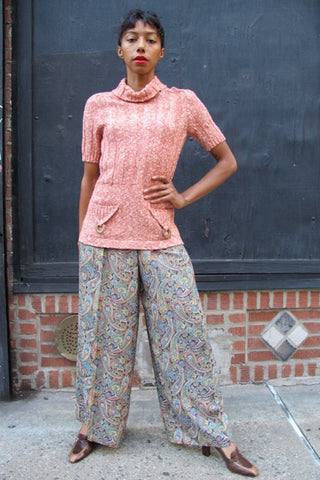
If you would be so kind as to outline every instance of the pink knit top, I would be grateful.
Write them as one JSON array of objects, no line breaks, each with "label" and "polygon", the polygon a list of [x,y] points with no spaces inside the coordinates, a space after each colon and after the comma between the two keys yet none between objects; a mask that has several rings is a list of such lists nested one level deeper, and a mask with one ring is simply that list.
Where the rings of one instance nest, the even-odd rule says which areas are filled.
[{"label": "pink knit top", "polygon": [[90,201],[80,234],[79,242],[99,247],[126,249],[161,249],[184,243],[174,222],[174,210],[169,203],[152,205],[143,198],[143,189],[152,184],[151,177],[155,175],[163,175],[172,179],[178,162],[179,156],[188,135],[194,138],[208,151],[226,139],[212,119],[206,108],[192,91],[168,87],[155,76],[143,90],[136,92],[127,85],[124,78],[114,91],[96,94],[88,99],[84,110],[82,153],[84,162],[99,163],[100,174]]}]

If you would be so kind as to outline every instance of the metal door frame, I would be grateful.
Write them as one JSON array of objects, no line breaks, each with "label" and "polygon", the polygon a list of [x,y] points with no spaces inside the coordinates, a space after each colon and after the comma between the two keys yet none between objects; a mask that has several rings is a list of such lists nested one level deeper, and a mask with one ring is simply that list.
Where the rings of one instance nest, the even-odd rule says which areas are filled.
[{"label": "metal door frame", "polygon": [[[0,103],[1,107],[0,120],[1,127],[0,130],[0,400],[8,400],[10,397],[10,384],[9,361],[8,328],[7,294],[6,269],[5,235],[4,194],[5,189],[3,161],[3,106],[3,54],[0,63]],[[3,46],[3,23],[1,20],[0,25],[0,47],[2,52],[4,51]],[[0,18],[3,19],[3,3],[0,1]]]}]

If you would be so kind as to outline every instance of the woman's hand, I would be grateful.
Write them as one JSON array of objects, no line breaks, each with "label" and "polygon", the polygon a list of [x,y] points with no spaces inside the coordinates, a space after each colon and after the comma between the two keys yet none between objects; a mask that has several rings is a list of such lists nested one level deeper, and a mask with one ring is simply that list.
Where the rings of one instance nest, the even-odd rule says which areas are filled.
[{"label": "woman's hand", "polygon": [[144,189],[143,191],[144,199],[148,201],[152,204],[155,204],[165,202],[170,202],[174,208],[179,209],[183,208],[187,203],[183,195],[178,192],[175,187],[173,183],[165,176],[157,175],[159,176],[153,176],[152,179],[153,182],[159,182],[157,184]]},{"label": "woman's hand", "polygon": [[143,190],[144,199],[153,204],[169,201],[174,208],[180,209],[200,199],[217,188],[227,180],[230,176],[234,174],[237,169],[237,163],[232,152],[226,142],[224,141],[212,149],[211,153],[218,163],[197,182],[182,193],[178,193],[173,184],[167,177],[159,175],[151,177],[153,181],[158,183]]}]

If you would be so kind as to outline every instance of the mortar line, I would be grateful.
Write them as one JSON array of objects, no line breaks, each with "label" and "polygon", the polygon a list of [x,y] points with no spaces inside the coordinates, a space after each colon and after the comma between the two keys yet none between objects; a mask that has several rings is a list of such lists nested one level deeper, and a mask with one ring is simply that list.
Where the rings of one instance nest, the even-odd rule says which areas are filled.
[{"label": "mortar line", "polygon": [[274,386],[267,382],[266,383],[267,387],[273,396],[277,404],[282,408],[288,419],[292,427],[298,436],[314,459],[316,463],[320,466],[320,458],[317,452],[307,438],[295,419],[286,405],[279,394],[274,387]]}]

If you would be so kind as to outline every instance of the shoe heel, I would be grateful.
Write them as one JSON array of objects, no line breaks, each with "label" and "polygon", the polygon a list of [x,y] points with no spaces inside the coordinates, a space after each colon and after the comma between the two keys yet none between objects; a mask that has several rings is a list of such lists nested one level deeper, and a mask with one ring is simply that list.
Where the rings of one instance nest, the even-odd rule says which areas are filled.
[{"label": "shoe heel", "polygon": [[202,454],[207,457],[210,456],[211,452],[211,447],[209,446],[202,446]]}]

